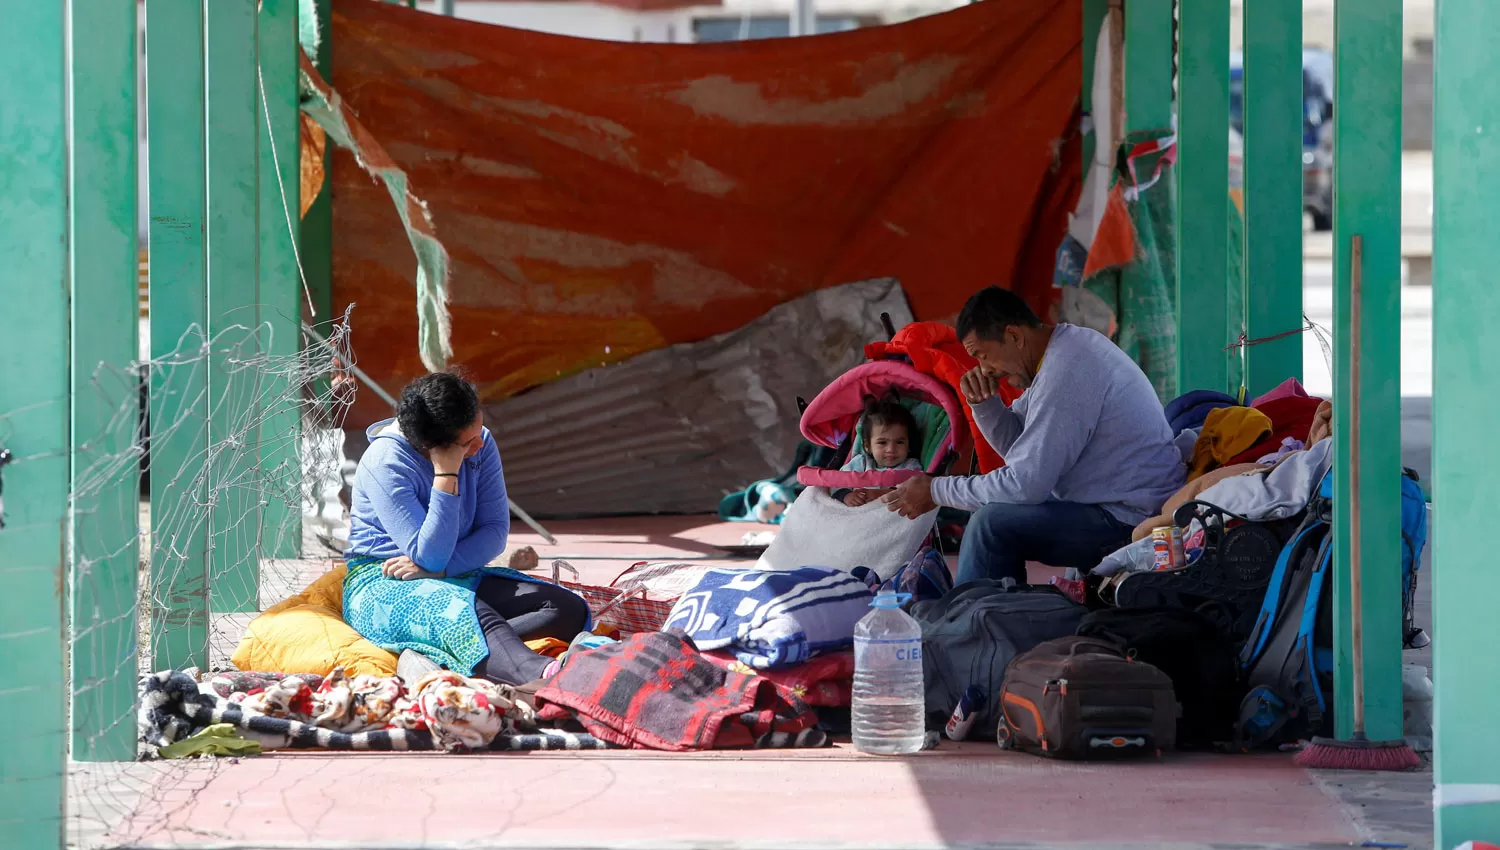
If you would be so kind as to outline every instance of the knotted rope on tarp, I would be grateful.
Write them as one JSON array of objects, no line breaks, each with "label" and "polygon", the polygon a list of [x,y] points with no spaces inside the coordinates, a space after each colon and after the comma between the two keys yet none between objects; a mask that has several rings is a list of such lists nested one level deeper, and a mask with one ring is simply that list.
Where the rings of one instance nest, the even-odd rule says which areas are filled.
[{"label": "knotted rope on tarp", "polygon": [[411,191],[407,174],[401,169],[319,73],[304,50],[300,56],[301,111],[318,124],[333,142],[353,153],[360,167],[387,187],[417,260],[416,278],[419,352],[425,368],[431,371],[443,370],[452,354],[450,315],[448,309],[449,254],[437,238],[434,223],[426,204]]}]

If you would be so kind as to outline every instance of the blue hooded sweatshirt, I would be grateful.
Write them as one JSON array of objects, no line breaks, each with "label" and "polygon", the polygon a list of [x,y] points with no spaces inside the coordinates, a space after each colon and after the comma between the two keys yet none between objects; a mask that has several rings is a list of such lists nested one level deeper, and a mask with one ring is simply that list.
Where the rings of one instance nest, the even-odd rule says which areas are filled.
[{"label": "blue hooded sweatshirt", "polygon": [[371,443],[358,466],[352,491],[350,541],[345,557],[364,556],[384,559],[405,555],[426,571],[457,577],[484,566],[504,551],[510,527],[508,500],[498,449],[489,430],[483,429],[483,446],[477,454],[460,464],[457,496],[433,489],[434,466],[406,440],[391,418],[367,428]]}]

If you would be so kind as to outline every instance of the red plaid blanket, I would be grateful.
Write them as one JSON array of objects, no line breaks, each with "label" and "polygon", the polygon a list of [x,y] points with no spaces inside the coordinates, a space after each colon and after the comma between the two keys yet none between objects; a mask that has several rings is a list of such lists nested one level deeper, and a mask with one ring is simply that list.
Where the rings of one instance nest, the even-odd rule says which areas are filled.
[{"label": "red plaid blanket", "polygon": [[727,651],[706,652],[703,656],[733,672],[759,675],[772,683],[787,698],[798,699],[813,707],[846,707],[852,704],[852,682],[855,666],[853,650],[839,652],[817,656],[804,663],[776,670],[756,670],[742,663]]},{"label": "red plaid blanket", "polygon": [[[574,581],[561,581],[560,570],[565,569],[577,577],[577,570],[564,561],[555,561],[553,567],[553,581],[584,596],[591,609],[600,619],[596,625],[617,631],[622,636],[643,632],[657,632],[665,623],[677,600],[709,567],[675,563],[658,563],[638,562],[620,574],[609,586],[589,585]],[[644,590],[642,594],[633,595],[620,604],[611,606],[619,596],[637,589]],[[608,609],[606,614],[597,614]]]},{"label": "red plaid blanket", "polygon": [[818,727],[816,714],[801,700],[786,697],[772,683],[759,676],[726,670],[706,659],[686,637],[676,631],[635,634],[622,642],[571,655],[559,672],[536,694],[542,720],[578,719],[596,737],[624,747],[677,751],[748,747],[814,747],[827,745],[827,735]]}]

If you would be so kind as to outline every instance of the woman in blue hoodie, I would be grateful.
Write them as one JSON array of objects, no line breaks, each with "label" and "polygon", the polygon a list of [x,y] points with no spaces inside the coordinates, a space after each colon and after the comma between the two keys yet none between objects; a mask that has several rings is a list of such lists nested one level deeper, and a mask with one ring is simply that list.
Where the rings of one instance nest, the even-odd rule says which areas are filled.
[{"label": "woman in blue hoodie", "polygon": [[528,649],[523,641],[545,637],[569,640],[590,626],[587,602],[571,591],[511,570],[485,566],[503,552],[511,523],[500,457],[491,433],[484,426],[476,388],[457,375],[440,371],[415,380],[402,391],[396,417],[369,427],[370,446],[358,465],[351,498],[351,524],[344,595],[344,619],[364,637],[392,652],[417,651],[450,670],[507,684],[521,684],[541,678],[552,660]]}]

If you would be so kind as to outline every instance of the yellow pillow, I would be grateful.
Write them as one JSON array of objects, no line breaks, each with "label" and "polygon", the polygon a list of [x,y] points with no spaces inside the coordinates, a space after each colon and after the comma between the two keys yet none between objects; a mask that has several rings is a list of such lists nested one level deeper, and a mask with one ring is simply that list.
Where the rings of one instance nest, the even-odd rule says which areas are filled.
[{"label": "yellow pillow", "polygon": [[262,672],[311,673],[325,676],[341,665],[349,675],[367,674],[384,677],[395,676],[397,656],[374,645],[344,622],[341,615],[342,589],[346,569],[342,564],[316,580],[305,590],[268,609],[251,621],[231,660],[240,670]]}]

